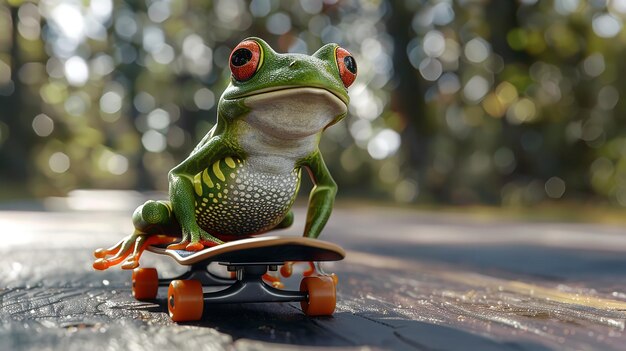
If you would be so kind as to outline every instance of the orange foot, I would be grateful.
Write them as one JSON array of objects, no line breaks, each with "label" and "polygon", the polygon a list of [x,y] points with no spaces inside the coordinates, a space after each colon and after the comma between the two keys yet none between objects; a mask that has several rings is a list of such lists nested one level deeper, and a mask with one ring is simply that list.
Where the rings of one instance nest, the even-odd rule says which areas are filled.
[{"label": "orange foot", "polygon": [[164,235],[148,235],[139,233],[135,233],[123,239],[113,246],[107,249],[100,248],[94,251],[94,255],[96,259],[93,264],[93,268],[99,270],[105,270],[126,260],[122,265],[122,269],[131,269],[136,268],[139,264],[139,260],[142,254],[148,246],[157,245],[168,244],[178,240],[178,238]]},{"label": "orange foot", "polygon": [[[303,277],[316,276],[330,276],[333,280],[335,287],[338,283],[338,279],[337,275],[333,273],[329,274],[323,272],[320,267],[313,262],[309,261],[305,262],[301,262],[310,265],[303,273]],[[280,272],[283,277],[290,277],[293,273],[293,265],[297,262],[292,261],[288,261],[281,267]]]},{"label": "orange foot", "polygon": [[174,250],[198,251],[205,249],[204,248],[216,246],[220,244],[212,241],[203,241],[205,240],[193,243],[191,243],[188,241],[182,241],[178,243],[172,244],[167,247],[167,249]]},{"label": "orange foot", "polygon": [[190,243],[187,241],[182,241],[178,243],[174,243],[167,246],[167,249],[174,250],[185,250],[187,245]]}]

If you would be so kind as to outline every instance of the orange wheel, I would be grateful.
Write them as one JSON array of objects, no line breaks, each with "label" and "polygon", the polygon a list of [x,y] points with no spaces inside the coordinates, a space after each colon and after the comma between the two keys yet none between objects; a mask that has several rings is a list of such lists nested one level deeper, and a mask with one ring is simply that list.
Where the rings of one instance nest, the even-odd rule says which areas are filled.
[{"label": "orange wheel", "polygon": [[148,300],[155,299],[157,295],[159,283],[158,278],[157,270],[154,268],[134,268],[132,275],[132,293],[134,297],[138,300]]},{"label": "orange wheel", "polygon": [[204,304],[202,286],[199,280],[175,280],[170,283],[168,291],[168,299],[167,299],[169,314],[172,320],[176,322],[193,321],[200,320],[202,316]]},{"label": "orange wheel", "polygon": [[300,287],[300,291],[308,293],[308,301],[301,301],[301,307],[304,313],[309,316],[323,316],[332,315],[335,309],[336,303],[336,291],[334,282],[332,278],[328,276],[313,276],[309,277],[305,277],[301,282]]}]

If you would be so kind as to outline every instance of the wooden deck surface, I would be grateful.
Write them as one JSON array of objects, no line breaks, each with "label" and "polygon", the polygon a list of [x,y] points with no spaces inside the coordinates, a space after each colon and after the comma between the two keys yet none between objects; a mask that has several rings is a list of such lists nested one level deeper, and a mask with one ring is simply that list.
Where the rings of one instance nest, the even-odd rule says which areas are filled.
[{"label": "wooden deck surface", "polygon": [[[340,275],[338,306],[335,317],[309,318],[300,313],[298,303],[206,306],[202,322],[182,324],[172,323],[166,313],[164,288],[156,302],[137,302],[130,295],[130,273],[116,267],[103,272],[91,269],[92,249],[112,244],[130,231],[130,211],[0,211],[0,234],[4,243],[0,248],[0,350],[309,350],[323,349],[412,350],[626,350],[626,228],[617,226],[477,220],[470,217],[385,208],[338,206],[323,234],[324,239],[342,245],[348,253],[344,261],[326,265],[326,269]],[[147,254],[142,259],[142,266],[155,266],[163,275],[173,275],[183,269],[166,257]],[[300,235],[304,219],[304,209],[296,211],[296,225],[280,235]],[[292,279],[286,283],[292,287],[299,282]]]}]

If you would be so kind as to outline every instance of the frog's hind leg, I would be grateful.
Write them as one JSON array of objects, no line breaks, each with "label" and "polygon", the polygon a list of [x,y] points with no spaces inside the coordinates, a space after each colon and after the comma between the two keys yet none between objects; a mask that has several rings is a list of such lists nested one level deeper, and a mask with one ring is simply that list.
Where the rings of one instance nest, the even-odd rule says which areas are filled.
[{"label": "frog's hind leg", "polygon": [[136,230],[147,234],[151,234],[166,231],[180,232],[180,228],[174,215],[170,201],[159,201],[149,200],[135,210],[132,217],[133,223]]},{"label": "frog's hind leg", "polygon": [[[98,270],[104,270],[110,267],[118,264],[127,257],[130,253],[130,247],[134,244],[137,239],[142,233],[135,231],[135,233],[123,239],[115,245],[109,249],[103,250],[104,249],[99,249],[94,252],[94,256],[98,258],[93,262],[93,267]],[[111,257],[106,257],[110,255],[114,255]]]},{"label": "frog's hind leg", "polygon": [[[137,267],[139,259],[146,248],[151,245],[169,244],[176,241],[179,237],[180,227],[173,215],[170,203],[166,201],[153,201],[151,200],[138,207],[133,214],[133,223],[135,227],[135,231],[112,247],[107,249],[99,249],[94,252],[94,256],[98,259],[93,264],[94,269],[103,270],[120,263],[129,257],[121,268],[128,269]],[[162,234],[167,232],[167,236]]]},{"label": "frog's hind leg", "polygon": [[[133,223],[136,229],[147,233],[164,232],[170,233],[175,232],[176,238],[180,239],[180,235],[181,229],[174,215],[171,203],[168,201],[154,201],[150,200],[136,210],[133,216]],[[171,240],[167,243],[165,239],[159,239],[159,243],[151,242],[152,238],[150,238],[147,243],[142,242],[136,243],[134,256],[138,254],[140,257],[143,250],[142,247],[152,245],[169,244],[168,249],[178,249],[180,248],[184,249],[188,242],[184,240],[178,243],[174,243],[180,240]],[[164,231],[163,228],[169,228]]]},{"label": "frog's hind leg", "polygon": [[[93,264],[94,269],[103,270],[116,265],[126,260],[122,265],[122,269],[132,269],[139,266],[139,260],[142,254],[149,245],[158,245],[169,244],[177,240],[178,238],[164,235],[147,235],[136,230],[135,233],[122,240],[111,249],[104,250],[100,249],[93,253],[98,258]],[[112,257],[108,257],[104,253],[108,251]]]}]

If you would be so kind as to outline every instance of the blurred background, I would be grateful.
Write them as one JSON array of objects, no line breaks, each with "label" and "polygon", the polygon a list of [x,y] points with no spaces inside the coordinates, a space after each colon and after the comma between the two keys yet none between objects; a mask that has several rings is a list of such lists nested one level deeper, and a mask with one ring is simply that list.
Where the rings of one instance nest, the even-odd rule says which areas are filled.
[{"label": "blurred background", "polygon": [[320,147],[344,198],[364,198],[414,204],[468,205],[478,204],[526,207],[549,203],[574,203],[620,209],[626,206],[626,14],[626,0],[523,0],[517,1],[445,0],[303,0],[297,1],[243,0],[0,0],[0,200],[64,195],[74,189],[133,189],[143,191],[167,189],[167,171],[184,158],[214,123],[218,99],[229,80],[228,59],[231,49],[247,36],[261,36],[279,52],[312,53],[325,43],[335,42],[351,51],[358,63],[359,75],[351,89],[350,117],[327,131]]}]

